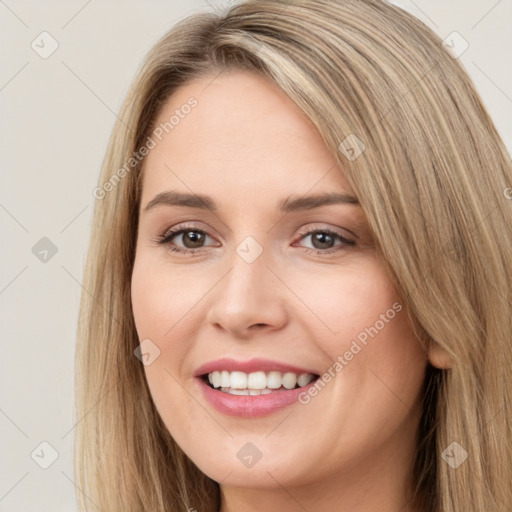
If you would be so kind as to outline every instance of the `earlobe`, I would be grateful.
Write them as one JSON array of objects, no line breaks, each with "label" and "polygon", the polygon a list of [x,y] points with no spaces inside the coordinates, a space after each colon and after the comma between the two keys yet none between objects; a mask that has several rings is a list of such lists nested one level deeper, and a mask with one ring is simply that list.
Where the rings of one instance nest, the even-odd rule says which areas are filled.
[{"label": "earlobe", "polygon": [[428,358],[431,365],[439,369],[451,369],[453,366],[453,362],[447,351],[439,345],[439,344],[432,340],[429,344],[428,351]]}]

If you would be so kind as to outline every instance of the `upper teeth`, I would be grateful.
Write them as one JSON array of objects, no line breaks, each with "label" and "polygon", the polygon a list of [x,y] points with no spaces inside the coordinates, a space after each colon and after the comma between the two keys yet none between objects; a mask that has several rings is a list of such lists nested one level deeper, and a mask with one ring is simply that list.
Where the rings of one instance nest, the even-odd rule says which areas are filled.
[{"label": "upper teeth", "polygon": [[277,371],[273,371],[266,373],[263,371],[259,371],[247,374],[239,371],[215,371],[208,374],[209,382],[216,388],[247,389],[262,390],[266,388],[271,389],[278,389],[282,386],[287,389],[294,389],[297,384],[301,387],[306,385],[315,379],[315,375],[310,373],[295,374],[291,372],[283,373]]}]

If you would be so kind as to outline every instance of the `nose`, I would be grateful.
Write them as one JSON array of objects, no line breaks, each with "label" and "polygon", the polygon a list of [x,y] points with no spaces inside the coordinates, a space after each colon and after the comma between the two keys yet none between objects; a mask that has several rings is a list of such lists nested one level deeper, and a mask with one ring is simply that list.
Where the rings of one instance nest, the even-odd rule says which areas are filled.
[{"label": "nose", "polygon": [[283,286],[275,275],[275,269],[270,270],[267,265],[269,260],[265,257],[265,251],[254,261],[250,263],[246,261],[234,251],[230,270],[213,289],[210,301],[210,306],[207,317],[208,323],[218,329],[227,332],[240,339],[248,339],[255,334],[266,330],[271,331],[281,329],[287,322],[287,318],[285,290]]}]

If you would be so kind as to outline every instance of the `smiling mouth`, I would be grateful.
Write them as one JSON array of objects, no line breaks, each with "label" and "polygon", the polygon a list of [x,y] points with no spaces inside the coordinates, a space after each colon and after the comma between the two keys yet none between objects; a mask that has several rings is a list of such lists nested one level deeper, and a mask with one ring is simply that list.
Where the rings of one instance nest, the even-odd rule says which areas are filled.
[{"label": "smiling mouth", "polygon": [[250,373],[246,373],[239,371],[224,371],[214,371],[201,376],[204,382],[211,388],[221,392],[233,395],[257,396],[296,389],[306,386],[315,380],[320,376],[312,373],[300,373],[272,371],[268,372],[258,371]]}]

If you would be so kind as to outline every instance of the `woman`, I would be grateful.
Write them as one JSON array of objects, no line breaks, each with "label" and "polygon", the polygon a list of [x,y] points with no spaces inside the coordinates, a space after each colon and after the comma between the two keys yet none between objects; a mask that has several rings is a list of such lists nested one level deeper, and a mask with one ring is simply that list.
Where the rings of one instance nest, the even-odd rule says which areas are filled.
[{"label": "woman", "polygon": [[77,364],[77,470],[84,509],[135,511],[334,510],[340,511],[473,512],[508,510],[512,504],[511,399],[512,207],[506,192],[512,184],[511,162],[497,131],[462,66],[432,31],[412,16],[380,0],[299,0],[295,2],[251,0],[230,9],[227,15],[197,14],[176,25],[150,52],[128,96],[108,148],[99,185],[81,309]]}]

